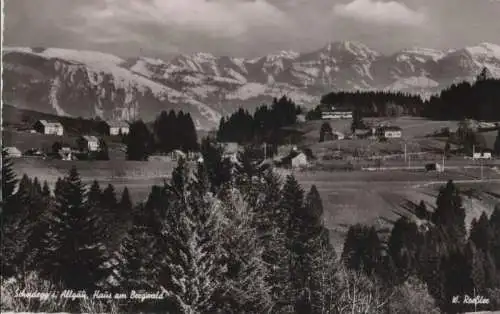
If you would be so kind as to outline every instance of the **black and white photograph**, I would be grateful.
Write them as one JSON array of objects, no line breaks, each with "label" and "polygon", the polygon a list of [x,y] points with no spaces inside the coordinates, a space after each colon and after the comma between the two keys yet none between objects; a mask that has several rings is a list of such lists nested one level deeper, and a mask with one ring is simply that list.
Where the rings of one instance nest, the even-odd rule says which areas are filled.
[{"label": "black and white photograph", "polygon": [[6,314],[29,313],[308,314],[445,314],[500,313],[500,0],[2,0],[1,107],[0,312]]}]

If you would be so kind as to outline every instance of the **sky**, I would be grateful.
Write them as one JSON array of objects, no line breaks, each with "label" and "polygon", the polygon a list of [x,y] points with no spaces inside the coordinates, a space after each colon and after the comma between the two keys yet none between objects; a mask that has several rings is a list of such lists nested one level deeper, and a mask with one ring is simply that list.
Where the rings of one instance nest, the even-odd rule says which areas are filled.
[{"label": "sky", "polygon": [[4,46],[54,47],[103,51],[124,57],[143,56],[166,58],[183,53],[207,52],[222,56],[255,57],[284,50],[307,52],[316,50],[331,42],[347,40],[362,42],[373,49],[388,54],[404,48],[419,47],[442,49],[458,48],[486,42],[500,44],[500,0],[265,0],[4,0]]}]

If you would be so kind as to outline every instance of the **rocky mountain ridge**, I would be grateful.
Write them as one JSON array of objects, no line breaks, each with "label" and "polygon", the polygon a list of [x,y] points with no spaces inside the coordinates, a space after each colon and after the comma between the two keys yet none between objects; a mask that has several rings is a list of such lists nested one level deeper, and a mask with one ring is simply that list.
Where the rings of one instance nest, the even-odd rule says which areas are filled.
[{"label": "rocky mountain ridge", "polygon": [[4,101],[19,107],[64,115],[88,117],[97,116],[106,119],[153,119],[159,111],[172,109],[190,112],[198,128],[207,129],[215,127],[221,116],[241,106],[251,109],[276,97],[286,95],[304,107],[311,107],[319,103],[321,96],[334,90],[394,90],[425,95],[436,92],[455,82],[473,79],[485,66],[494,77],[500,77],[500,46],[488,43],[446,51],[423,48],[409,48],[390,55],[384,55],[359,42],[346,41],[329,43],[320,49],[309,52],[282,51],[257,58],[249,59],[224,56],[220,57],[207,53],[180,55],[170,60],[164,60],[141,57],[127,60],[105,53],[53,48],[4,47],[3,53],[4,69]]}]

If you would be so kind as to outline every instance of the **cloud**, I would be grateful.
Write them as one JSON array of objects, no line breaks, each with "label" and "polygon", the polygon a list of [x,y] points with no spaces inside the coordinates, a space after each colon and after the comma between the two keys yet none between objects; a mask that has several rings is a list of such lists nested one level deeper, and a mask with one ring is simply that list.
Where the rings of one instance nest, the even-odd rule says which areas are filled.
[{"label": "cloud", "polygon": [[422,12],[412,10],[404,4],[394,1],[385,2],[376,0],[353,0],[352,2],[345,4],[338,4],[334,6],[333,10],[336,15],[357,20],[380,24],[417,26],[423,25],[426,20],[426,15]]},{"label": "cloud", "polygon": [[117,25],[128,25],[128,31],[140,31],[139,27],[135,29],[129,25],[153,25],[157,28],[164,27],[167,33],[170,28],[187,32],[202,33],[211,37],[220,38],[229,38],[241,36],[255,28],[271,27],[279,27],[287,23],[287,16],[274,6],[264,0],[248,1],[220,0],[216,1],[198,0],[102,0],[105,5],[94,6],[90,6],[81,12],[81,16],[86,18],[88,22],[86,26],[93,27],[106,33],[108,25],[116,30]]}]

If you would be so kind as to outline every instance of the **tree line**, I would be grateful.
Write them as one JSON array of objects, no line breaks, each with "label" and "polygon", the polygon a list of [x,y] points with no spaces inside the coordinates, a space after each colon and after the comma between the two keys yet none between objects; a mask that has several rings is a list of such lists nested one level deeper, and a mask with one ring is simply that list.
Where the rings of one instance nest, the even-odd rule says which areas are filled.
[{"label": "tree line", "polygon": [[372,117],[410,115],[419,115],[423,107],[423,101],[420,96],[400,92],[384,91],[335,91],[321,97],[320,105],[309,112],[306,117],[309,120],[316,120],[321,119],[321,111],[329,111],[332,106],[344,108],[349,108],[352,110],[357,110],[361,112],[363,116]]},{"label": "tree line", "polygon": [[130,132],[122,139],[126,145],[126,155],[128,160],[145,160],[154,153],[169,153],[175,150],[180,150],[186,153],[189,152],[198,151],[199,147],[195,125],[190,113],[178,112],[172,110],[169,112],[163,111],[157,116],[151,128],[141,120],[137,120],[130,124]]},{"label": "tree line", "polygon": [[[398,285],[379,279],[378,272],[359,272],[357,265],[366,265],[371,269],[377,269],[378,249],[373,231],[368,245],[357,247],[352,254],[343,253],[345,264],[338,262],[323,220],[323,203],[316,187],[312,186],[307,194],[292,174],[282,179],[271,171],[259,167],[262,158],[248,151],[241,153],[239,164],[231,165],[223,158],[219,149],[211,140],[205,139],[201,143],[204,162],[192,165],[181,159],[169,178],[161,185],[152,186],[147,200],[133,205],[126,188],[118,201],[112,185],[101,191],[98,181],[88,186],[84,184],[75,168],[57,182],[53,191],[24,175],[18,183],[10,159],[4,154],[2,173],[3,202],[2,263],[2,285],[2,310],[77,311],[91,307],[107,312],[232,313],[342,313],[346,311],[376,313],[414,310],[431,314],[437,307],[419,278]],[[162,299],[140,302],[130,299],[96,300],[90,304],[86,300],[54,299],[35,302],[12,297],[19,291],[25,288],[55,290],[71,289],[84,291],[91,295],[96,289],[117,293],[133,290],[139,292],[161,291]],[[417,304],[411,304],[406,298],[411,295],[421,297]],[[355,242],[348,233],[345,252]],[[362,263],[355,263],[357,256],[362,256]]]},{"label": "tree line", "polygon": [[442,91],[439,95],[433,96],[424,104],[424,108],[423,115],[429,118],[439,120],[456,120],[471,119],[485,121],[496,121],[500,120],[500,108],[497,106],[500,101],[500,79],[491,78],[487,73],[487,69],[483,69],[474,82],[462,82],[458,84],[454,84],[448,88]]},{"label": "tree line", "polygon": [[236,142],[241,144],[246,143],[278,143],[281,139],[281,133],[279,132],[282,127],[293,125],[297,122],[297,115],[301,113],[301,108],[290,99],[284,96],[279,99],[274,98],[271,106],[263,105],[257,108],[253,115],[241,108],[239,110],[228,117],[224,117],[221,119],[217,133],[217,139],[222,142]]}]

